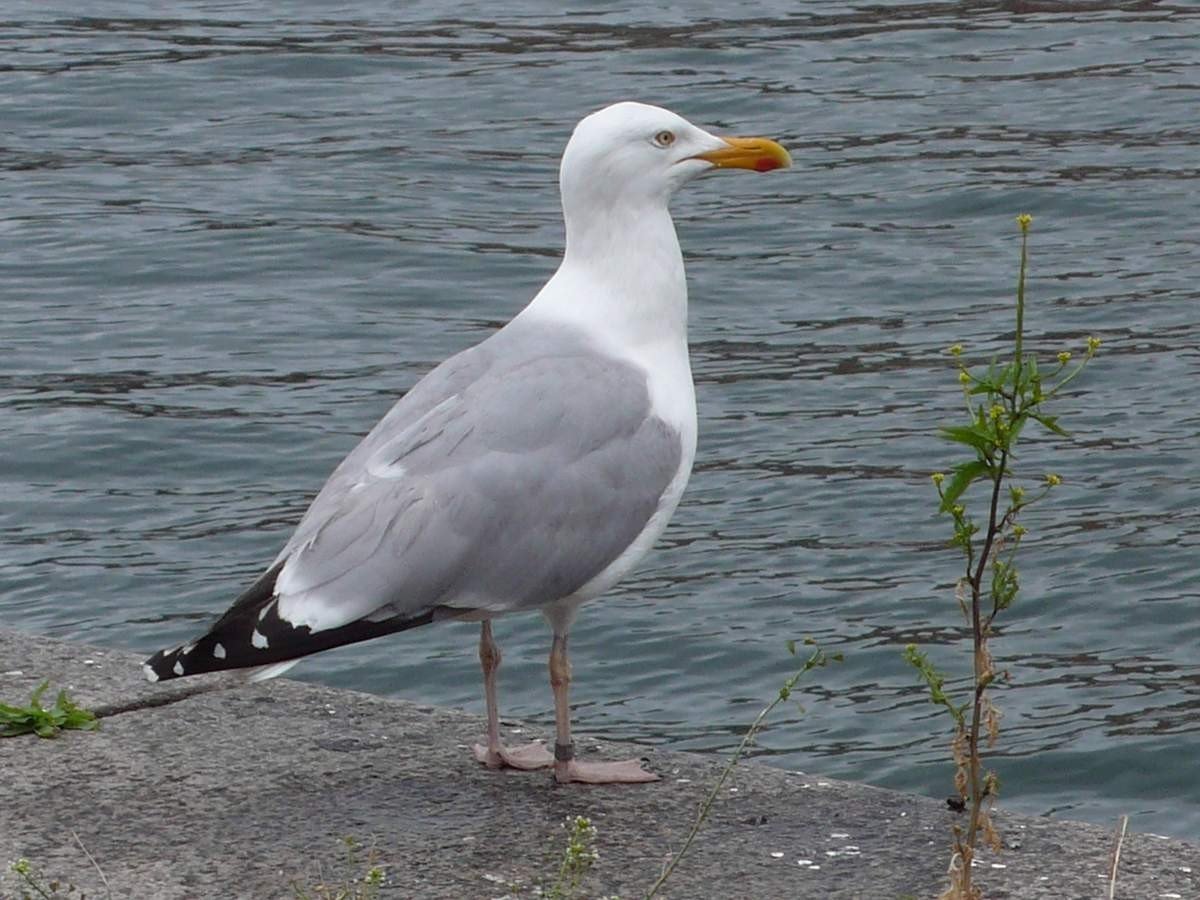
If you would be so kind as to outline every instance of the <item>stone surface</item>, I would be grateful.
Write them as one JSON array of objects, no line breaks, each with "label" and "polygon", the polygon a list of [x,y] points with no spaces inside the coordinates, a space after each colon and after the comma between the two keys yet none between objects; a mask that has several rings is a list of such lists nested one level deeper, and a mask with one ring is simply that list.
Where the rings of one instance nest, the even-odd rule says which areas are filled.
[{"label": "stone surface", "polygon": [[[140,660],[124,653],[0,630],[0,701],[22,704],[41,679],[105,714],[99,731],[0,740],[0,864],[25,856],[46,876],[72,882],[92,897],[106,897],[98,866],[115,898],[294,898],[324,883],[342,886],[368,869],[369,856],[388,871],[381,897],[457,899],[536,896],[535,887],[553,883],[564,842],[563,820],[582,813],[595,822],[600,856],[577,897],[642,897],[695,818],[698,804],[723,767],[718,757],[655,751],[647,759],[664,780],[647,786],[556,786],[548,773],[489,772],[473,761],[467,746],[482,733],[482,721],[462,713],[286,681],[247,686],[225,675],[152,686],[141,679]],[[931,898],[943,884],[951,814],[940,801],[746,763],[736,769],[686,859],[659,896],[670,898]],[[990,899],[1105,898],[1114,834],[1096,826],[1000,813],[995,819],[1008,847],[981,860],[980,881]],[[1133,833],[1123,843],[1116,896],[1128,900],[1200,897],[1200,845]],[[612,758],[646,750],[582,738],[580,751]],[[0,882],[0,898],[20,897],[16,878],[8,872]],[[347,859],[346,836],[368,847]]]}]

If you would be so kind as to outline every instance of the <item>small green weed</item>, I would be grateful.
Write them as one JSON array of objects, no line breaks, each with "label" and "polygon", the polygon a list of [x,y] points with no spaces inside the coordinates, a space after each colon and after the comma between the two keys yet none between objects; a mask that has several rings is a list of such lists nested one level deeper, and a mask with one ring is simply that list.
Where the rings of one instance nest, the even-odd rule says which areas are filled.
[{"label": "small green weed", "polygon": [[[776,707],[788,700],[802,677],[814,669],[825,667],[830,661],[842,662],[841,652],[827,655],[812,638],[805,638],[803,644],[813,649],[800,668],[787,678],[772,701],[762,709],[735,750],[715,783],[698,808],[696,818],[681,847],[671,858],[647,894],[645,900],[652,900],[664,885],[688,851],[706,820],[720,791]],[[797,656],[797,643],[790,639],[787,643],[788,653],[793,656]]]},{"label": "small green weed", "polygon": [[582,886],[593,865],[601,858],[595,846],[598,830],[586,816],[566,817],[561,826],[566,833],[566,842],[560,851],[556,838],[550,851],[558,867],[552,882],[549,876],[535,875],[533,879],[517,878],[513,880],[494,874],[483,874],[485,880],[504,889],[505,893],[499,900],[521,900],[526,897],[535,900],[621,900],[616,896],[598,896]]},{"label": "small green weed", "polygon": [[[7,900],[48,900],[52,898],[68,898],[68,900],[87,900],[88,895],[73,884],[54,878],[48,878],[26,858],[22,857],[11,863],[8,868],[8,874],[15,875],[17,882],[17,893],[13,895],[4,893],[6,878],[0,872],[0,896]],[[74,830],[69,830],[72,837],[95,870],[104,889],[104,896],[112,900],[112,891],[104,871],[78,835]],[[45,687],[44,683],[39,691]]]},{"label": "small green weed", "polygon": [[576,816],[566,820],[564,824],[568,837],[567,844],[563,851],[559,871],[555,882],[543,895],[550,900],[573,900],[577,897],[583,880],[592,866],[599,858],[599,854],[594,845],[597,831],[588,818],[583,816]]},{"label": "small green weed", "polygon": [[345,850],[345,867],[352,872],[357,872],[366,867],[361,875],[352,875],[335,883],[326,882],[319,872],[319,884],[308,886],[293,881],[291,885],[296,900],[378,900],[381,890],[387,883],[386,870],[379,862],[379,851],[373,846],[367,851],[365,860],[359,859],[362,844],[350,835],[340,840]]},{"label": "small green weed", "polygon": [[49,685],[48,680],[43,682],[33,691],[28,705],[21,707],[0,703],[0,737],[12,737],[32,733],[44,738],[54,738],[62,729],[81,730],[93,730],[100,725],[94,714],[80,707],[69,698],[65,690],[59,692],[53,706],[48,709],[41,707],[41,697]]},{"label": "small green weed", "polygon": [[75,900],[85,900],[86,895],[73,885],[54,879],[48,880],[27,858],[20,858],[10,864],[8,868],[10,873],[16,876],[17,881],[15,899],[20,900],[48,900],[48,898],[69,897]]}]

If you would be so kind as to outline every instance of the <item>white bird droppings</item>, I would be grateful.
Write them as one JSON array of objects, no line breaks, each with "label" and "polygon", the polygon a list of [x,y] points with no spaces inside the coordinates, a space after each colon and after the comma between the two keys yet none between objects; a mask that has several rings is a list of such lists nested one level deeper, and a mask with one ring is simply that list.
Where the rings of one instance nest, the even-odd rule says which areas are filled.
[{"label": "white bird droppings", "polygon": [[226,659],[226,653],[225,649],[221,643],[217,642],[214,646],[212,651],[214,658],[221,659]]},{"label": "white bird droppings", "polygon": [[1181,872],[1188,874],[1192,873],[1193,869],[1189,866],[1181,866],[1180,869]]},{"label": "white bird droppings", "polygon": [[836,839],[844,839],[851,836],[847,833],[840,832],[830,833],[830,837]]},{"label": "white bird droppings", "polygon": [[251,641],[252,646],[257,649],[267,649],[269,646],[269,642],[266,636],[262,634],[256,629],[252,632]]},{"label": "white bird droppings", "polygon": [[771,852],[770,855],[773,858],[778,859],[784,857],[784,852]]},{"label": "white bird droppings", "polygon": [[181,676],[184,674],[184,669],[181,661],[176,660],[172,670],[176,675]]},{"label": "white bird droppings", "polygon": [[1007,867],[1006,864],[1000,863],[991,863],[990,866],[993,869],[1004,869]]}]

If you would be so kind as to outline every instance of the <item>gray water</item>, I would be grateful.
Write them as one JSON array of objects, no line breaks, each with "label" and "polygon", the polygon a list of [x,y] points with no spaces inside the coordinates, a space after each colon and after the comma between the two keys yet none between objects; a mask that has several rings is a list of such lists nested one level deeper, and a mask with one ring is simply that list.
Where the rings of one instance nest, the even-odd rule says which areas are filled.
[{"label": "gray water", "polygon": [[[634,578],[585,610],[573,634],[578,730],[677,749],[727,750],[792,669],[785,642],[811,635],[846,662],[813,674],[762,737],[757,753],[768,763],[944,796],[951,792],[947,726],[900,657],[902,646],[917,641],[945,668],[963,674],[970,661],[952,590],[959,570],[927,476],[957,459],[933,434],[962,407],[946,345],[960,341],[977,363],[1008,346],[1018,247],[1015,214],[1034,214],[1028,343],[1047,357],[1099,335],[1102,355],[1057,406],[1074,439],[1039,439],[1022,453],[1020,472],[1060,471],[1065,485],[1029,517],[1021,596],[992,646],[1011,681],[996,694],[1005,719],[995,759],[1008,808],[1108,823],[1129,812],[1134,828],[1200,838],[1200,621],[1196,575],[1200,531],[1197,377],[1200,373],[1200,5],[1190,2],[761,3],[743,17],[724,4],[606,10],[587,4],[474,4],[176,3],[102,3],[64,6],[8,0],[0,15],[0,622],[26,630],[147,652],[196,634],[274,554],[327,473],[400,393],[441,358],[480,339],[516,312],[553,270],[561,240],[555,164],[574,121],[593,108],[624,97],[662,103],[719,132],[774,135],[792,149],[796,168],[769,176],[722,173],[692,184],[674,206],[691,283],[691,335],[702,425],[696,472],[672,528]],[[481,711],[473,625],[435,627],[326,654],[293,671],[321,683]],[[499,622],[505,713],[551,724],[544,623],[530,616]]]}]

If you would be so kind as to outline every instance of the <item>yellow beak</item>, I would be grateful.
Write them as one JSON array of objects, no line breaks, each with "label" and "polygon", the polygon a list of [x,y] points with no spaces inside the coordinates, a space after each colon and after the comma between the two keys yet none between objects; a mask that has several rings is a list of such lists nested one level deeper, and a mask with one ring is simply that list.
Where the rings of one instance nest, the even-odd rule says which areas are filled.
[{"label": "yellow beak", "polygon": [[720,168],[737,168],[765,172],[780,168],[789,168],[792,163],[790,155],[781,145],[767,138],[755,137],[722,137],[729,147],[698,154],[695,158],[705,160]]}]

